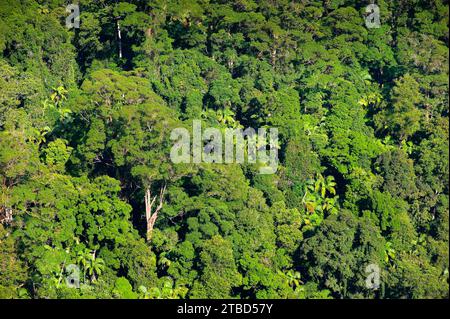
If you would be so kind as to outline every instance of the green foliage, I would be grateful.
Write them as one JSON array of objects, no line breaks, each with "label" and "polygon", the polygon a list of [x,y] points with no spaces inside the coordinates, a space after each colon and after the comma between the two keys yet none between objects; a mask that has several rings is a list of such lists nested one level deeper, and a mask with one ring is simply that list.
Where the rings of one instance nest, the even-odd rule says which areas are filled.
[{"label": "green foliage", "polygon": [[[187,298],[448,298],[449,240],[448,7],[444,0],[407,2],[378,0],[382,16],[380,28],[366,29],[363,17],[365,4],[357,1],[300,1],[102,0],[80,0],[80,29],[66,29],[66,1],[0,0],[0,298],[122,298],[126,299]],[[174,164],[170,159],[170,132],[175,128],[191,129],[195,119],[213,128],[278,127],[280,136],[277,146],[280,162],[276,174],[260,175],[256,164]],[[155,195],[166,186],[150,240],[146,241],[145,191]],[[382,290],[366,288],[366,268],[370,263],[380,266]],[[72,266],[79,267],[79,288],[66,284]]]},{"label": "green foliage", "polygon": [[27,292],[20,288],[26,280],[27,276],[27,270],[23,262],[19,259],[15,245],[15,240],[1,224],[0,227],[0,299],[22,298],[27,296]]},{"label": "green foliage", "polygon": [[116,294],[119,298],[124,299],[137,299],[137,295],[134,291],[133,293],[132,287],[128,280],[124,277],[120,277],[115,281],[113,293]]},{"label": "green foliage", "polygon": [[241,282],[241,276],[238,272],[234,261],[232,247],[230,242],[224,239],[219,236],[215,236],[203,244],[203,248],[200,254],[200,262],[203,270],[199,280],[194,283],[191,293],[190,292],[192,298],[224,298],[230,295],[232,288],[238,286]]}]

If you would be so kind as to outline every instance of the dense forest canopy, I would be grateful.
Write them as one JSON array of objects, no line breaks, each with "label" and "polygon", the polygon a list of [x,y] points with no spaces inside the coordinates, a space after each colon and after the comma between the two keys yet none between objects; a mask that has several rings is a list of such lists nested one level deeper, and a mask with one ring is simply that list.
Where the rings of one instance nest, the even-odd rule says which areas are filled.
[{"label": "dense forest canopy", "polygon": [[[449,53],[448,4],[446,0],[375,0],[380,10],[380,27],[368,28],[365,23],[366,7],[371,1],[339,0],[79,0],[79,27],[66,25],[71,0],[0,0],[0,298],[449,298],[449,254]],[[181,126],[191,131],[194,119],[221,130],[232,127],[276,127],[279,131],[279,166],[275,174],[258,174],[258,164],[172,163],[170,131]],[[368,270],[379,269],[379,287],[367,286]]]}]

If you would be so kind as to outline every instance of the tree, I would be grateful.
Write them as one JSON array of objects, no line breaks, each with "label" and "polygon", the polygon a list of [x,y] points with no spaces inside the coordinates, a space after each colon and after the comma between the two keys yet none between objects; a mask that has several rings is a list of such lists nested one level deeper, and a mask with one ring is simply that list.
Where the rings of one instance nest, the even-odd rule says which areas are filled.
[{"label": "tree", "polygon": [[20,294],[26,289],[21,288],[25,283],[27,275],[27,268],[19,258],[15,245],[15,241],[10,232],[0,222],[0,298],[7,299],[25,296]]},{"label": "tree", "polygon": [[412,76],[406,73],[406,75],[397,80],[391,94],[391,107],[387,109],[375,118],[379,130],[386,131],[395,136],[400,142],[405,140],[414,134],[420,127],[420,119],[421,113],[417,106],[422,100],[422,96],[419,90],[419,86]]},{"label": "tree", "polygon": [[308,265],[307,270],[308,279],[318,282],[325,288],[330,290],[338,297],[349,297],[356,296],[361,290],[368,294],[365,284],[363,269],[369,264],[373,263],[381,265],[384,251],[384,243],[380,234],[375,225],[366,219],[354,217],[351,212],[343,210],[338,216],[332,215],[323,221],[314,235],[304,240],[300,249],[300,263]]},{"label": "tree", "polygon": [[[66,0],[1,0],[0,11],[0,298],[239,298],[243,299],[312,298],[448,298],[449,210],[448,6],[445,1],[378,1],[382,23],[379,29],[364,27],[365,4],[355,1],[151,0],[80,0],[80,28],[66,28]],[[170,138],[173,129],[191,130],[193,121],[201,119],[205,126],[224,132],[226,128],[278,128],[280,141],[267,144],[253,135],[245,143],[277,150],[277,172],[260,175],[261,163],[173,163],[170,156],[174,142]],[[381,288],[376,290],[366,288],[366,268],[380,269]],[[81,287],[73,290],[64,283],[74,264],[80,268]]]},{"label": "tree", "polygon": [[159,196],[159,203],[153,212],[152,208],[155,202],[157,197],[155,196],[152,198],[151,194],[150,189],[147,189],[145,196],[146,217],[147,225],[147,240],[150,241],[151,239],[154,225],[158,216],[158,212],[162,209],[163,205],[164,195],[165,195],[166,185],[165,185],[161,188]]},{"label": "tree", "polygon": [[199,280],[195,282],[190,295],[191,298],[225,298],[231,296],[231,289],[237,286],[241,283],[242,277],[238,272],[234,260],[231,243],[220,236],[215,236],[204,243],[200,256],[200,261],[202,265],[202,274]]},{"label": "tree", "polygon": [[103,259],[99,258],[96,257],[96,250],[94,250],[85,267],[87,272],[91,277],[91,281],[95,282],[97,280],[97,276],[101,274],[105,267],[105,263]]}]

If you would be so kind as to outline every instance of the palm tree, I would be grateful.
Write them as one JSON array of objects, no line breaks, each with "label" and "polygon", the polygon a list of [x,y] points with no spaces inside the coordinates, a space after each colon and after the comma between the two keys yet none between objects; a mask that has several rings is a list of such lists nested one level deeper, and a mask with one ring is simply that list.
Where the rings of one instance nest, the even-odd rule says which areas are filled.
[{"label": "palm tree", "polygon": [[327,176],[325,180],[325,189],[332,195],[336,195],[336,188],[335,190],[336,183],[334,177],[330,175],[331,176]]},{"label": "palm tree", "polygon": [[300,280],[301,277],[300,272],[296,271],[290,270],[285,273],[279,270],[278,273],[285,278],[285,282],[291,287],[295,290],[295,288],[300,286],[300,285],[304,283]]},{"label": "palm tree", "polygon": [[306,182],[306,189],[305,191],[315,192],[315,180],[313,179],[308,179]]},{"label": "palm tree", "polygon": [[69,92],[62,86],[58,86],[57,88],[52,87],[53,92],[54,91],[51,96],[51,100],[55,103],[56,107],[58,105],[60,101],[67,99],[65,94]]},{"label": "palm tree", "polygon": [[41,129],[31,128],[33,135],[28,138],[29,141],[35,142],[39,145],[46,142],[46,138],[45,136],[51,131],[50,127],[46,126],[45,127]]},{"label": "palm tree", "polygon": [[228,124],[234,125],[236,121],[234,118],[235,114],[232,110],[228,108],[224,108],[223,110],[218,110],[217,113],[217,119],[219,122],[220,123],[225,125]]},{"label": "palm tree", "polygon": [[322,208],[323,210],[328,212],[331,214],[337,214],[338,211],[337,210],[335,206],[336,202],[336,197],[332,198],[325,198],[323,201]]},{"label": "palm tree", "polygon": [[85,267],[86,271],[91,277],[91,282],[95,282],[97,280],[97,276],[100,275],[105,268],[105,264],[104,260],[100,258],[96,258],[95,253],[96,255],[96,250],[94,250],[92,254],[88,260]]},{"label": "palm tree", "polygon": [[396,253],[394,249],[392,247],[392,243],[388,241],[387,243],[386,241],[384,253],[384,258],[386,263],[395,259]]},{"label": "palm tree", "polygon": [[78,251],[76,260],[78,264],[83,270],[83,281],[84,281],[86,276],[87,266],[92,255],[91,256],[91,251],[88,249]]},{"label": "palm tree", "polygon": [[411,141],[405,142],[407,141],[403,140],[401,142],[401,148],[406,151],[406,153],[410,155],[412,154],[414,145],[413,144]]},{"label": "palm tree", "polygon": [[289,285],[290,286],[295,289],[296,287],[301,286],[299,285],[304,283],[299,279],[301,279],[301,275],[300,272],[291,270],[289,270],[286,274],[288,283]]},{"label": "palm tree", "polygon": [[334,177],[330,175],[325,178],[324,178],[322,174],[318,173],[317,178],[314,185],[314,191],[320,193],[321,197],[324,199],[327,191],[331,194],[334,195],[336,194]]}]

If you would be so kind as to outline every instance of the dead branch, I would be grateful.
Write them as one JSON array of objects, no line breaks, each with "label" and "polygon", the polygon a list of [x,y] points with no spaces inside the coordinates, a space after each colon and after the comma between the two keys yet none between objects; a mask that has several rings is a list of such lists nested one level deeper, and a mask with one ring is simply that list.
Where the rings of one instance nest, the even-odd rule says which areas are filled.
[{"label": "dead branch", "polygon": [[152,197],[150,189],[147,189],[145,196],[146,217],[147,225],[147,241],[150,241],[152,236],[154,225],[158,216],[159,211],[162,209],[164,202],[164,197],[166,189],[166,184],[164,184],[164,185],[160,190],[159,199],[159,203],[157,207],[153,210],[153,207],[156,201],[158,196],[155,195],[152,199]]}]

